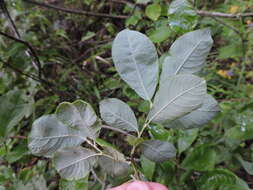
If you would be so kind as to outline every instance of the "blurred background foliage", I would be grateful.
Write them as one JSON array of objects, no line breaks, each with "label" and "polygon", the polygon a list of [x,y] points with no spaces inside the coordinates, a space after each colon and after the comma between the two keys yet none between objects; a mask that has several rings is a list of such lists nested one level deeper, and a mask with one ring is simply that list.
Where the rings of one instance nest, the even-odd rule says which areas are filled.
[{"label": "blurred background foliage", "polygon": [[[169,0],[21,0],[0,1],[0,153],[0,190],[28,189],[35,190],[57,189],[70,190],[101,189],[100,183],[95,182],[100,178],[107,184],[119,184],[126,179],[106,177],[98,170],[97,177],[91,176],[78,181],[62,181],[50,163],[47,159],[32,156],[27,150],[27,136],[31,128],[32,121],[42,115],[51,113],[60,102],[82,99],[90,103],[97,109],[99,101],[107,97],[116,97],[127,102],[135,111],[141,122],[148,108],[148,103],[142,100],[120,79],[113,66],[111,56],[111,47],[112,41],[118,32],[127,27],[145,33],[155,44],[160,55],[166,54],[170,46],[175,39],[186,32],[205,27],[210,27],[215,42],[202,75],[208,82],[208,91],[220,101],[221,112],[214,120],[204,127],[199,129],[182,130],[174,129],[167,130],[159,126],[150,126],[148,133],[155,139],[166,140],[172,142],[177,146],[178,154],[176,159],[158,164],[152,162],[143,157],[139,160],[141,168],[146,179],[162,183],[168,186],[171,190],[198,189],[213,190],[218,189],[243,190],[253,186],[253,51],[253,16],[237,16],[230,18],[206,15],[194,10],[233,14],[253,12],[253,0],[206,0],[184,1],[177,7]],[[124,152],[128,150],[127,139],[122,141],[125,137],[110,131],[102,131],[102,136]],[[35,50],[35,57],[30,49]],[[16,38],[11,40],[10,35]]]}]

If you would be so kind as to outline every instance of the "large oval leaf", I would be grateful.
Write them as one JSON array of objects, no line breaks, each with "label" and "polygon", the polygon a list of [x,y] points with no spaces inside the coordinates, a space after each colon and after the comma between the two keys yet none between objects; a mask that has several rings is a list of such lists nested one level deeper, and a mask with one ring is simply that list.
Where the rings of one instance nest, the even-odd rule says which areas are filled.
[{"label": "large oval leaf", "polygon": [[170,77],[161,84],[159,90],[156,95],[154,100],[154,104],[148,116],[149,120],[155,122],[162,123],[173,120],[185,115],[201,106],[205,97],[206,93],[206,84],[205,80],[193,75],[175,75]]},{"label": "large oval leaf", "polygon": [[200,127],[207,123],[209,121],[219,112],[219,108],[218,103],[212,96],[207,94],[201,107],[186,115],[166,125],[166,127],[173,128],[180,128],[187,129]]},{"label": "large oval leaf", "polygon": [[87,103],[78,100],[72,104],[68,103],[62,103],[57,109],[56,114],[43,116],[36,120],[33,124],[31,132],[29,136],[29,142],[28,146],[30,150],[33,154],[39,155],[47,157],[51,157],[55,152],[61,149],[66,147],[70,147],[79,145],[85,141],[87,137],[92,138],[96,138],[99,128],[94,126],[96,122],[97,118],[94,111],[92,109]]},{"label": "large oval leaf", "polygon": [[157,53],[155,47],[151,41],[143,34],[139,32],[126,29],[120,32],[116,37],[113,43],[112,50],[112,56],[115,66],[121,77],[128,85],[136,91],[139,96],[146,100],[151,100],[156,88],[158,77],[158,58]]},{"label": "large oval leaf", "polygon": [[162,73],[161,76],[161,80],[165,80],[167,76],[181,73],[181,74],[185,73],[189,73],[189,74],[198,72],[199,71],[203,68],[206,58],[212,46],[213,42],[209,29],[200,29],[202,30],[198,30],[191,32],[187,33],[176,40],[172,45],[170,49],[170,52],[171,56],[168,56],[163,63]]},{"label": "large oval leaf", "polygon": [[138,131],[138,126],[136,118],[133,112],[129,106],[120,100],[115,98],[109,98],[111,99],[107,99],[100,102],[100,111],[102,119],[109,125],[113,127],[118,128],[129,131]]},{"label": "large oval leaf", "polygon": [[105,156],[103,155],[99,157],[99,163],[102,169],[107,173],[112,176],[120,176],[127,175],[129,170],[129,163],[125,160],[124,155],[115,149],[107,146],[108,147],[104,147],[104,151],[110,156]]},{"label": "large oval leaf", "polygon": [[96,162],[97,158],[100,154],[101,153],[96,153],[91,150],[81,147],[75,147],[73,148],[67,148],[59,152],[55,155],[54,160],[55,166],[57,170],[63,178],[71,180],[75,179],[76,180],[84,177],[88,175],[93,166]]},{"label": "large oval leaf", "polygon": [[176,150],[173,144],[170,143],[166,141],[154,140],[150,140],[143,142],[141,146],[144,156],[150,160],[156,162],[162,162],[167,160],[176,156]]}]

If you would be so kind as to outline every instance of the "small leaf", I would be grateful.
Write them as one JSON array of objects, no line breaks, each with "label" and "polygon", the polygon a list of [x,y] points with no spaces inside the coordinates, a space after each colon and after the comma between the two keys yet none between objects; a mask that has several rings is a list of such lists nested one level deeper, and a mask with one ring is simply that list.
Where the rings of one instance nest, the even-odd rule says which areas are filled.
[{"label": "small leaf", "polygon": [[156,43],[160,43],[166,40],[167,40],[171,33],[170,28],[169,26],[160,26],[150,33],[149,37],[152,41],[152,42]]},{"label": "small leaf", "polygon": [[178,147],[179,154],[181,153],[191,146],[191,145],[197,137],[198,133],[199,130],[197,129],[191,129],[187,130],[182,130],[180,131],[180,135],[177,143]]},{"label": "small leaf", "polygon": [[244,181],[239,178],[233,173],[230,171],[226,169],[216,169],[212,171],[210,171],[201,176],[197,182],[199,189],[218,190],[216,189],[223,190],[250,190],[248,186]]},{"label": "small leaf", "polygon": [[166,127],[173,128],[178,128],[187,129],[201,127],[213,118],[219,111],[218,103],[212,96],[207,94],[201,107],[186,115],[166,125]]},{"label": "small leaf", "polygon": [[187,33],[176,40],[172,45],[170,49],[170,52],[171,56],[168,56],[163,63],[163,65],[161,77],[161,81],[165,80],[168,76],[176,74],[182,74],[186,73],[190,74],[195,73],[199,71],[203,68],[205,61],[212,46],[213,42],[213,41],[210,34],[210,30],[208,29],[200,29],[202,30],[198,30],[191,32]]},{"label": "small leaf", "polygon": [[149,4],[146,8],[145,12],[148,18],[149,18],[154,21],[155,21],[159,18],[161,14],[161,10],[162,10],[160,5],[158,4],[151,4],[150,6]]},{"label": "small leaf", "polygon": [[133,112],[129,106],[120,100],[115,98],[109,98],[111,99],[107,99],[100,102],[100,113],[102,118],[106,123],[112,127],[121,129],[129,131],[138,131],[138,126],[136,118]]},{"label": "small leaf", "polygon": [[125,159],[123,154],[117,151],[117,150],[110,147],[104,147],[105,152],[110,156],[107,156],[103,155],[99,157],[99,163],[101,168],[107,173],[112,176],[123,176],[128,174],[129,168],[129,164]]},{"label": "small leaf", "polygon": [[174,0],[170,5],[169,10],[168,8],[168,12],[169,16],[171,14],[181,13],[190,14],[194,14],[194,12],[192,7],[188,0]]},{"label": "small leaf", "polygon": [[1,96],[0,97],[0,136],[4,137],[4,136],[8,135],[8,134],[12,129],[14,127],[25,117],[31,108],[32,106],[31,102],[28,102],[25,97],[25,92],[21,90],[13,90]]},{"label": "small leaf", "polygon": [[237,154],[236,157],[238,161],[239,161],[242,166],[246,171],[249,175],[253,175],[253,163],[251,162],[250,162],[243,160],[244,159],[240,156],[242,155]]},{"label": "small leaf", "polygon": [[78,100],[72,103],[64,102],[59,105],[56,110],[56,114],[57,118],[65,124],[76,130],[80,130],[80,132],[84,134],[82,135],[84,138],[88,137],[94,139],[98,136],[97,135],[98,129],[93,125],[96,123],[97,119],[96,113],[94,111],[91,106],[87,103],[81,100]]},{"label": "small leaf", "polygon": [[125,29],[118,34],[115,39],[113,43],[112,50],[112,56],[116,69],[119,73],[121,77],[130,87],[134,89],[139,96],[146,100],[150,101],[155,91],[158,80],[158,56],[155,47],[151,41],[143,34],[139,32],[131,30]]},{"label": "small leaf", "polygon": [[73,148],[68,148],[64,149],[56,154],[54,158],[54,160],[55,166],[57,170],[64,179],[75,180],[73,179],[77,180],[86,177],[89,173],[93,166],[96,162],[97,158],[97,156],[102,154],[100,154],[96,153],[91,150],[81,147],[71,147]]},{"label": "small leaf", "polygon": [[92,109],[87,103],[78,100],[73,103],[63,103],[59,105],[57,109],[56,114],[43,116],[38,119],[34,121],[31,132],[29,136],[29,142],[28,146],[31,152],[34,154],[47,157],[51,157],[55,152],[66,147],[70,147],[77,146],[84,142],[87,137],[95,139],[98,134],[99,128],[94,126],[96,122],[97,118],[94,111]]},{"label": "small leaf", "polygon": [[214,168],[216,161],[216,152],[212,146],[206,144],[202,144],[197,147],[195,147],[193,151],[187,155],[182,164],[183,167],[187,169],[190,169],[200,171],[206,171],[211,170]]},{"label": "small leaf", "polygon": [[87,177],[77,180],[73,180],[71,181],[63,179],[60,179],[60,183],[59,186],[60,190],[88,190],[89,182],[89,175],[85,176]]},{"label": "small leaf", "polygon": [[156,164],[148,159],[144,156],[142,154],[141,159],[141,164],[143,172],[143,173],[148,180],[152,181],[153,176],[155,171],[155,168]]},{"label": "small leaf", "polygon": [[164,81],[161,85],[155,97],[153,106],[148,116],[149,120],[155,122],[162,123],[174,120],[189,113],[194,110],[200,107],[202,104],[206,94],[206,84],[204,80],[196,76],[190,75],[176,75],[170,77]]},{"label": "small leaf", "polygon": [[176,150],[173,144],[170,143],[166,141],[154,140],[147,140],[149,141],[144,141],[141,145],[142,151],[145,157],[152,161],[157,162],[163,162],[167,160],[176,156]]}]

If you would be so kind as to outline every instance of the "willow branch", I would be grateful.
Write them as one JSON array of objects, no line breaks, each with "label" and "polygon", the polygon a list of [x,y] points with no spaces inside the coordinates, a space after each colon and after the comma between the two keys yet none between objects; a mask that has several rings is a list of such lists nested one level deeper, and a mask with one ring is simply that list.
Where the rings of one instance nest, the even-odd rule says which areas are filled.
[{"label": "willow branch", "polygon": [[39,2],[31,0],[22,0],[25,2],[36,5],[38,6],[47,8],[52,9],[59,11],[60,11],[72,14],[76,14],[89,16],[102,17],[112,18],[119,19],[125,19],[129,17],[125,15],[113,15],[102,13],[98,13],[86,11],[80,10],[71,9],[57,6],[51,4]]},{"label": "willow branch", "polygon": [[[4,0],[1,0],[0,4],[0,8],[1,8],[5,16],[9,22],[12,29],[16,37],[17,38],[7,35],[4,36],[11,38],[11,39],[16,40],[14,41],[20,40],[20,43],[24,42],[21,38],[21,36],[16,26],[14,21],[11,16],[7,8]],[[27,56],[32,58],[32,62],[36,69],[38,69],[38,76],[41,80],[41,75],[42,69],[40,61],[36,53],[30,45],[29,43],[25,42],[24,44],[30,49],[27,51],[25,51],[25,53]],[[2,33],[2,35],[4,34],[6,33]]]},{"label": "willow branch", "polygon": [[197,10],[196,13],[201,16],[216,17],[232,18],[236,18],[249,17],[253,17],[253,12],[247,13],[241,13],[233,14],[227,13],[215,12],[211,12],[207,11]]},{"label": "willow branch", "polygon": [[107,129],[115,131],[123,134],[129,136],[135,137],[135,136],[130,134],[123,130],[116,128],[105,125],[100,126],[105,129]]},{"label": "willow branch", "polygon": [[39,75],[40,80],[41,78],[41,70],[42,70],[40,61],[36,52],[31,45],[27,42],[20,39],[14,37],[10,35],[0,31],[0,35],[4,36],[10,39],[23,44],[24,45],[28,48],[32,56],[36,61],[37,63]]}]

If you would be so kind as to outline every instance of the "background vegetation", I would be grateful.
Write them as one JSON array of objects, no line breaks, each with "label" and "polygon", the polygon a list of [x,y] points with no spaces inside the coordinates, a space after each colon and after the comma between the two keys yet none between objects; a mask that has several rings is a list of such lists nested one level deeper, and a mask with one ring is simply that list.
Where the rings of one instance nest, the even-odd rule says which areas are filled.
[{"label": "background vegetation", "polygon": [[[76,181],[67,181],[60,179],[53,166],[49,160],[31,155],[27,148],[27,137],[33,121],[42,115],[52,113],[60,102],[81,99],[91,103],[94,108],[98,109],[98,102],[107,97],[116,97],[128,103],[134,110],[139,118],[144,118],[148,104],[142,100],[120,79],[113,66],[111,56],[111,43],[117,33],[126,27],[143,32],[155,43],[160,55],[167,52],[170,46],[175,39],[186,32],[201,28],[210,27],[214,41],[214,45],[207,62],[203,76],[207,81],[209,93],[215,96],[220,104],[221,111],[217,117],[207,125],[199,129],[182,130],[176,129],[167,130],[159,126],[150,126],[149,133],[154,139],[166,140],[175,144],[178,150],[177,158],[160,164],[156,164],[142,157],[140,161],[144,178],[165,184],[172,190],[195,189],[224,189],[237,190],[247,189],[247,185],[253,188],[253,86],[253,66],[252,62],[253,48],[253,0],[204,0],[189,1],[190,6],[182,6],[176,12],[170,9],[171,0],[45,0],[41,1],[25,0],[0,0],[0,143],[0,189],[32,189],[36,190],[57,189],[102,189],[99,181],[106,185],[118,184],[127,180],[103,175],[99,170],[96,176],[92,175],[82,180]],[[117,133],[103,129],[102,136],[117,147],[123,152],[129,151],[126,137]]]}]

